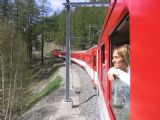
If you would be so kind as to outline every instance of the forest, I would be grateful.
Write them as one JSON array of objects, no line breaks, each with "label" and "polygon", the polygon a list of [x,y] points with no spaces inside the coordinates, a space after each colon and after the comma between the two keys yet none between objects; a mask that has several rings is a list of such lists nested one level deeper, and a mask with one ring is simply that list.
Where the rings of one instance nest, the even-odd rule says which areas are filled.
[{"label": "forest", "polygon": [[[52,40],[56,44],[65,47],[65,30],[66,26],[65,19],[65,9],[60,12],[55,11],[52,15],[49,16],[51,9],[47,0],[40,0],[37,4],[36,0],[0,0],[0,119],[10,120],[13,119],[18,119],[18,117],[25,109],[22,102],[24,92],[26,87],[34,81],[33,76],[36,70],[31,67],[35,63],[33,54],[33,50],[39,51],[40,55],[40,66],[43,66],[44,62],[44,43],[46,42],[50,43]],[[72,50],[84,50],[89,48],[97,43],[98,37],[107,11],[106,7],[77,7],[71,9],[71,46]],[[105,0],[98,0],[101,1],[107,1]],[[96,0],[89,0],[94,1]]]}]

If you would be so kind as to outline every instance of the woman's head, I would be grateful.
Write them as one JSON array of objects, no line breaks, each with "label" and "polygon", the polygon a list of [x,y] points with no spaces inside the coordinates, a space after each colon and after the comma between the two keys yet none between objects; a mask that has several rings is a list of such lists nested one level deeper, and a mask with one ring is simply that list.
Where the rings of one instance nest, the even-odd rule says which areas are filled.
[{"label": "woman's head", "polygon": [[121,69],[125,71],[129,70],[128,69],[130,59],[129,61],[130,52],[130,48],[129,45],[125,44],[122,46],[116,47],[113,51],[113,57],[112,62],[114,63],[114,67],[117,68]]}]

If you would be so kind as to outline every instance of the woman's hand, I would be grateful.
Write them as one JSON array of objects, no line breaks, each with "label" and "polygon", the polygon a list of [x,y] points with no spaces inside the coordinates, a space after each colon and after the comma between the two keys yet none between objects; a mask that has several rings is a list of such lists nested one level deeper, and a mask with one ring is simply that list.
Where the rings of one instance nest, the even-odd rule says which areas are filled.
[{"label": "woman's hand", "polygon": [[111,82],[112,81],[116,79],[116,75],[112,73],[108,74],[108,78]]}]

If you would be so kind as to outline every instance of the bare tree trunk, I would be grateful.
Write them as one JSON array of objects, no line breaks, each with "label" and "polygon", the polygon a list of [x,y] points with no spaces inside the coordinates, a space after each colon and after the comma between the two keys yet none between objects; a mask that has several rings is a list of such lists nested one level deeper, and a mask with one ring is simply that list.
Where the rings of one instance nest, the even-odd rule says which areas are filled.
[{"label": "bare tree trunk", "polygon": [[[11,51],[10,65],[11,69],[10,70],[10,74],[9,87],[9,93],[8,100],[7,111],[5,116],[5,120],[7,120],[7,116],[9,120],[11,119],[11,114],[12,112],[10,107],[11,101],[11,94],[12,80],[12,73],[13,75],[12,70],[13,60],[12,56],[13,57],[12,53],[13,55],[13,42],[12,44],[13,40],[13,34],[12,32],[11,44],[11,48],[10,51],[11,49],[10,53]],[[8,113],[9,111],[9,115],[8,117]]]},{"label": "bare tree trunk", "polygon": [[23,81],[22,83],[23,77],[23,62],[22,65],[22,70],[20,82],[20,89],[21,93],[20,91],[20,96],[21,106],[20,104],[21,108],[20,107],[21,111],[22,113],[22,108],[23,110],[22,105],[22,100],[23,88],[22,90],[23,86]]},{"label": "bare tree trunk", "polygon": [[[41,63],[43,66],[44,62],[44,31],[42,34],[42,40],[41,53]],[[46,0],[42,0],[42,23],[43,25],[45,21],[44,20],[45,8],[45,4]]]},{"label": "bare tree trunk", "polygon": [[19,17],[19,0],[17,0],[16,8],[17,12],[16,10],[17,14],[16,13],[17,20],[17,32],[19,28],[18,29]]},{"label": "bare tree trunk", "polygon": [[44,62],[44,34],[42,32],[42,40],[41,53],[41,63],[43,66]]},{"label": "bare tree trunk", "polygon": [[5,99],[4,92],[4,56],[2,52],[1,58],[1,62],[2,66],[1,64],[2,69],[1,67],[2,71],[2,79],[1,77],[2,81],[2,115],[4,112],[4,97]]},{"label": "bare tree trunk", "polygon": [[[15,97],[15,94],[16,94],[16,89],[17,89],[16,86],[17,86],[17,74],[18,74],[18,69],[19,69],[19,50],[17,56],[16,70],[15,71],[14,81],[13,81],[13,94],[12,94],[12,98],[11,97],[10,114],[9,114],[9,120],[11,118],[11,113],[12,113],[12,106],[13,106],[13,103],[16,103],[17,100],[17,97]],[[18,93],[17,93],[18,94]],[[15,102],[14,102],[15,101]]]},{"label": "bare tree trunk", "polygon": [[[11,52],[10,50],[11,54],[11,59],[10,64],[11,62],[10,66],[11,64],[10,68],[11,66],[10,77],[10,81],[9,92],[9,96],[8,100],[9,98],[8,102],[9,114],[9,119],[7,120],[11,120],[12,110],[11,106],[13,101],[12,100],[11,93],[12,95],[11,90],[12,92],[11,88],[12,90],[12,80],[13,70],[12,72],[13,68],[13,33],[12,31],[11,42]],[[13,92],[13,94],[14,94],[14,93]]]},{"label": "bare tree trunk", "polygon": [[6,3],[7,5],[6,0],[4,0],[3,9],[3,15],[6,16]]}]

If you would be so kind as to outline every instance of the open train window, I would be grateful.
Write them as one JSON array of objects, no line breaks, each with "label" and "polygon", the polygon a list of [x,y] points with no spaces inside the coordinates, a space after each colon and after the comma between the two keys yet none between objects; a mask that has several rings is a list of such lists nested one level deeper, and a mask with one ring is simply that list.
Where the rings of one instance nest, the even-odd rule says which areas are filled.
[{"label": "open train window", "polygon": [[106,75],[105,62],[105,44],[103,44],[101,48],[101,64],[102,78],[102,85],[104,92],[106,89],[106,79],[105,81]]},{"label": "open train window", "polygon": [[97,60],[96,55],[93,56],[94,62],[94,67],[96,67],[96,58]]},{"label": "open train window", "polygon": [[[111,94],[110,95],[110,105],[112,109],[114,116],[116,120],[128,120],[129,118],[130,100],[130,84],[128,84],[123,80],[117,77],[116,80],[112,81],[110,85],[111,85],[110,90]],[[125,44],[130,44],[129,35],[129,17],[127,14],[121,21],[119,24],[111,34],[110,37],[110,67],[113,67],[112,59],[113,51],[114,48]],[[127,74],[130,75],[130,74],[131,73]]]},{"label": "open train window", "polygon": [[101,49],[102,53],[102,63],[105,64],[105,45],[102,45]]}]

